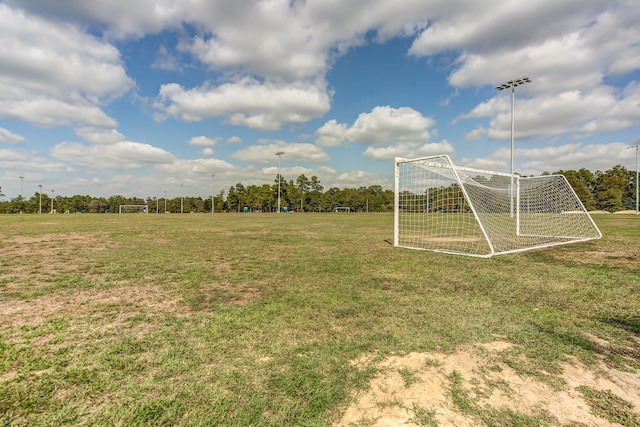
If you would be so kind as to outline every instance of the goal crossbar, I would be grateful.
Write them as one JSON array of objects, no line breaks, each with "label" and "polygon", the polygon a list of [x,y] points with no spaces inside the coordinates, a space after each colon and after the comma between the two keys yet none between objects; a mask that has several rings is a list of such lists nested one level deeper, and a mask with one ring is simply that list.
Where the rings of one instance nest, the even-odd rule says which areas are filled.
[{"label": "goal crossbar", "polygon": [[474,256],[485,257],[590,240],[600,238],[601,234],[594,222],[563,175],[546,175],[535,177],[527,177],[454,165],[448,156],[443,155],[412,159],[396,158],[395,170],[394,246]]},{"label": "goal crossbar", "polygon": [[120,214],[125,213],[148,213],[148,206],[145,204],[132,204],[134,205],[128,204],[130,205],[119,205],[119,212]]}]

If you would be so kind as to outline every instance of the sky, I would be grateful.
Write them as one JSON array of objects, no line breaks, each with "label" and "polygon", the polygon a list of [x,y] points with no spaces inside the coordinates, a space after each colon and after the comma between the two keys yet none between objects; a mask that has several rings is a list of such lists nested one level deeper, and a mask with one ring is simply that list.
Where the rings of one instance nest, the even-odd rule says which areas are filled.
[{"label": "sky", "polygon": [[532,82],[515,88],[515,171],[525,175],[581,168],[605,171],[618,164],[635,171],[637,152],[632,147],[640,142],[640,8],[638,0],[393,0],[0,0],[0,186],[6,199],[33,196],[41,187],[46,194],[142,197],[210,196],[237,184],[274,184],[279,169],[285,181],[316,175],[325,189],[378,185],[393,188],[394,157],[416,158],[447,153],[456,164],[507,173],[511,166],[511,90],[497,91],[498,84],[527,76]]}]

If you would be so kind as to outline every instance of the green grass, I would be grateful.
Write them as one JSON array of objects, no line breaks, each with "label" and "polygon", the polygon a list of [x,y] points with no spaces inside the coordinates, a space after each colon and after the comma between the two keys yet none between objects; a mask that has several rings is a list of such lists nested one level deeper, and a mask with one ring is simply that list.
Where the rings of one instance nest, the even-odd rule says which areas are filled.
[{"label": "green grass", "polygon": [[593,414],[604,418],[613,423],[628,427],[636,426],[640,425],[640,417],[630,412],[634,405],[617,396],[610,391],[602,391],[586,386],[581,386],[577,389],[585,396],[586,400],[590,407]]},{"label": "green grass", "polygon": [[[340,418],[352,391],[366,388],[376,369],[360,369],[351,362],[364,355],[454,350],[457,346],[501,339],[517,345],[503,354],[510,367],[561,389],[558,365],[569,354],[589,364],[601,357],[617,369],[636,370],[640,365],[636,340],[640,332],[640,271],[636,266],[640,248],[640,220],[634,216],[594,217],[605,236],[602,240],[488,259],[480,259],[393,248],[392,214],[238,214],[150,215],[22,215],[0,217],[0,425],[102,424],[109,425],[326,425]],[[515,413],[488,412],[474,406],[452,376],[452,389],[459,407],[478,416],[486,425],[544,425],[544,413],[537,420]],[[414,423],[435,426],[434,412],[414,405]],[[606,349],[588,337],[594,336],[611,343]],[[412,383],[414,374],[402,371],[404,382]]]}]

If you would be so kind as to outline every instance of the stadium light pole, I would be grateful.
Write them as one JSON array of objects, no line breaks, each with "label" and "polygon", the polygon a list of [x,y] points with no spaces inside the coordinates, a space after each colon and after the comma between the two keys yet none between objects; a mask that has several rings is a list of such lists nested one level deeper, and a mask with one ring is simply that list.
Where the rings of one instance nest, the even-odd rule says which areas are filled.
[{"label": "stadium light pole", "polygon": [[22,200],[23,196],[23,186],[24,176],[19,176],[20,181],[21,179],[21,184],[20,197]]},{"label": "stadium light pole", "polygon": [[639,213],[639,195],[638,184],[639,180],[638,161],[638,153],[639,145],[635,145],[636,153],[636,215],[640,214]]},{"label": "stadium light pole", "polygon": [[54,191],[52,188],[51,193],[52,193],[51,204],[51,212],[49,213],[53,214],[54,212]]},{"label": "stadium light pole", "polygon": [[635,183],[636,190],[635,199],[636,197],[635,214],[638,215],[639,213],[639,189],[638,191],[639,185],[639,172],[638,153],[640,145],[640,144],[636,144],[636,145],[628,147],[630,149],[634,149],[634,147],[636,152],[635,159],[635,164],[636,172]]},{"label": "stadium light pole", "polygon": [[211,206],[211,212],[213,215],[214,211],[214,202],[215,196],[214,198],[215,190],[215,183],[214,178],[215,180],[215,174],[213,174],[211,175],[212,179],[212,187]]},{"label": "stadium light pole", "polygon": [[510,88],[511,90],[511,150],[510,163],[511,185],[510,191],[511,193],[511,215],[513,218],[514,204],[513,178],[514,172],[514,144],[515,122],[515,87],[523,85],[532,82],[529,77],[524,77],[522,78],[508,81],[499,85],[494,88],[500,91]]},{"label": "stadium light pole", "polygon": [[278,213],[282,212],[281,211],[281,200],[280,196],[281,192],[281,163],[281,156],[285,154],[284,152],[280,151],[274,154],[279,157],[278,158],[278,207]]},{"label": "stadium light pole", "polygon": [[39,214],[42,214],[42,186],[40,183],[39,188]]},{"label": "stadium light pole", "polygon": [[167,211],[167,191],[165,188],[164,193],[164,212],[166,215]]},{"label": "stadium light pole", "polygon": [[180,213],[183,214],[183,206],[184,196],[182,195],[183,191],[183,184],[180,184],[181,190],[181,206]]}]

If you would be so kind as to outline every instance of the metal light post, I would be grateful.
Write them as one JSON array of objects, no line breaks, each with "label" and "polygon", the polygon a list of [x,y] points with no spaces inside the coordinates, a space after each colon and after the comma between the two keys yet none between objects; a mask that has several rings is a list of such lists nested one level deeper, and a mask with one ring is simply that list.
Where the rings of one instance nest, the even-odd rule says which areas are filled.
[{"label": "metal light post", "polygon": [[23,186],[24,176],[19,176],[19,178],[21,181],[20,200],[21,199],[23,198]]},{"label": "metal light post", "polygon": [[164,212],[166,215],[167,211],[167,194],[166,196],[167,191],[165,189],[164,191]]},{"label": "metal light post", "polygon": [[638,163],[638,152],[639,146],[637,145],[635,146],[636,152],[636,215],[640,214],[639,213],[639,197],[638,184],[639,180]]},{"label": "metal light post", "polygon": [[156,199],[156,212],[158,215],[159,211],[159,196],[157,195],[155,199]]},{"label": "metal light post", "polygon": [[638,215],[639,213],[639,194],[638,187],[639,189],[639,184],[638,153],[640,145],[640,144],[635,144],[637,145],[627,147],[631,149],[635,148],[636,154],[635,160],[636,172],[635,182],[636,190],[635,195],[636,199],[635,214]]},{"label": "metal light post", "polygon": [[183,207],[184,197],[182,193],[183,193],[183,184],[180,185],[181,189],[181,200],[180,213],[183,214]]},{"label": "metal light post", "polygon": [[515,112],[515,87],[523,85],[527,83],[531,83],[531,79],[528,77],[508,81],[495,87],[499,91],[511,88],[511,155],[510,164],[511,184],[510,190],[511,208],[511,216],[513,216],[514,206],[514,185],[513,181],[514,169],[514,144],[515,118],[514,120]]},{"label": "metal light post", "polygon": [[39,188],[39,214],[42,214],[42,186],[40,183]]},{"label": "metal light post", "polygon": [[281,182],[280,184],[281,178],[280,170],[281,162],[281,156],[285,154],[285,153],[281,151],[274,154],[279,157],[278,158],[278,203],[277,201],[278,213],[282,212],[281,211],[281,201],[280,197],[281,189]]},{"label": "metal light post", "polygon": [[51,212],[49,213],[53,214],[54,212],[54,191],[52,188],[51,193],[52,193],[51,204]]},{"label": "metal light post", "polygon": [[214,202],[215,196],[214,198],[215,191],[215,187],[214,182],[215,174],[213,174],[211,175],[212,179],[212,187],[211,206],[211,212],[213,215],[214,211]]}]

